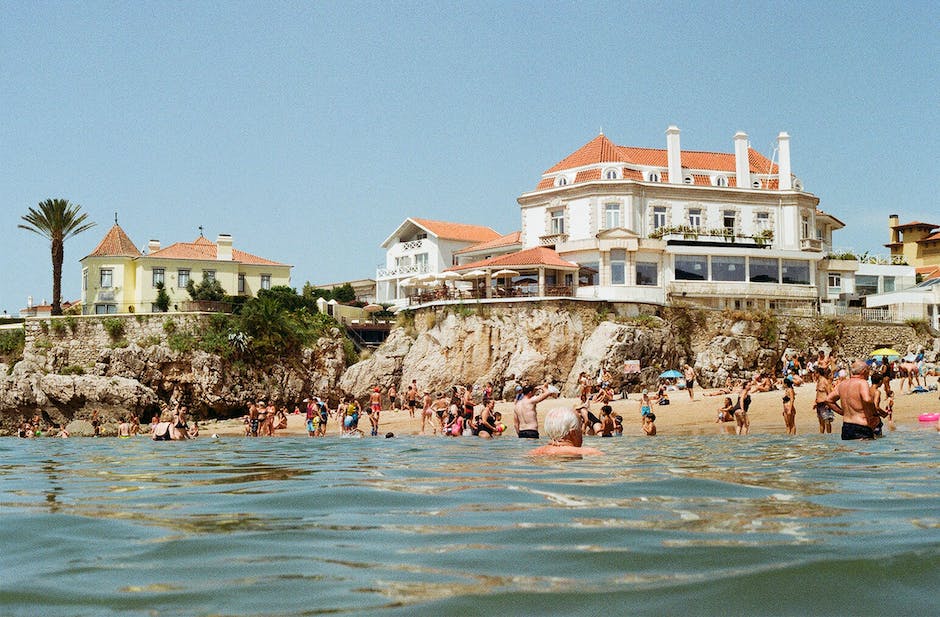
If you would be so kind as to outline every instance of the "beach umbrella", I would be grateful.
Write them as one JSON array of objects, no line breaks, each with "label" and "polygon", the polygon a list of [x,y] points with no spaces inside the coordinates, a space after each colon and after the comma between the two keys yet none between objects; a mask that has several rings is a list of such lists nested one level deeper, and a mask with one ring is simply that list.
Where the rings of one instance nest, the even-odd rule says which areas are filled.
[{"label": "beach umbrella", "polygon": [[892,348],[880,348],[875,350],[870,353],[870,357],[876,357],[889,356],[889,357],[893,356],[900,357],[900,353]]},{"label": "beach umbrella", "polygon": [[377,303],[371,303],[364,306],[363,310],[368,313],[373,313],[381,311],[385,308]]},{"label": "beach umbrella", "polygon": [[463,274],[461,278],[468,279],[473,279],[480,278],[486,276],[486,272],[482,270],[478,269],[476,270],[472,270]]},{"label": "beach umbrella", "polygon": [[678,379],[683,377],[683,374],[677,370],[667,370],[659,375],[659,378],[674,378]]},{"label": "beach umbrella", "polygon": [[447,271],[442,273],[437,276],[438,279],[444,281],[451,281],[456,280],[461,278],[460,274],[456,272],[452,271]]},{"label": "beach umbrella", "polygon": [[415,286],[416,282],[413,277],[408,277],[399,281],[399,286],[406,287]]},{"label": "beach umbrella", "polygon": [[512,277],[519,276],[519,272],[514,270],[506,269],[502,269],[491,274],[492,278],[503,277]]}]

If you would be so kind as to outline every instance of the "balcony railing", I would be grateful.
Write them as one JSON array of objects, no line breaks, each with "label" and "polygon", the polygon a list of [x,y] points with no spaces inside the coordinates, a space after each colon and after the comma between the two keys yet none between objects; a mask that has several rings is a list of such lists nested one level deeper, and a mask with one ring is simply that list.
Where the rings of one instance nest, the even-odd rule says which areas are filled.
[{"label": "balcony railing", "polygon": [[805,251],[822,252],[823,248],[823,240],[816,238],[802,238],[800,241],[800,248]]},{"label": "balcony railing", "polygon": [[431,272],[430,264],[411,264],[413,265],[403,266],[392,268],[377,268],[376,275],[376,279],[388,279],[419,274],[425,274]]},{"label": "balcony railing", "polygon": [[424,240],[422,239],[415,240],[399,243],[399,251],[407,251],[414,250],[422,248]]},{"label": "balcony railing", "polygon": [[568,238],[568,233],[554,233],[554,234],[541,235],[539,239],[542,246],[551,246],[566,242],[567,242]]}]

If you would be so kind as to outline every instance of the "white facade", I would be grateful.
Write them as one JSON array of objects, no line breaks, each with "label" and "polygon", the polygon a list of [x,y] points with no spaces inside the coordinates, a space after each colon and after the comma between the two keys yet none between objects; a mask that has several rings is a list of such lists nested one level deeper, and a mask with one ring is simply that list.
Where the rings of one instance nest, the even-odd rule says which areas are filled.
[{"label": "white facade", "polygon": [[873,308],[885,307],[893,312],[895,320],[900,321],[908,319],[924,319],[935,329],[940,330],[940,279],[934,279],[904,290],[868,296],[866,299],[868,307]]},{"label": "white facade", "polygon": [[[832,231],[843,226],[837,219],[817,210],[818,198],[802,190],[798,179],[787,178],[788,183],[801,189],[779,190],[776,186],[786,184],[773,173],[760,174],[747,159],[746,134],[735,135],[735,155],[680,152],[678,128],[669,127],[666,151],[652,151],[641,164],[630,161],[631,151],[614,145],[601,136],[544,174],[538,190],[520,196],[523,247],[550,246],[564,259],[582,265],[578,297],[661,303],[686,301],[724,308],[769,308],[782,301],[812,305],[818,300],[817,281],[818,266],[832,242]],[[690,165],[711,164],[713,168],[686,167],[687,153]],[[765,171],[774,172],[776,168],[765,159]],[[745,186],[735,186],[739,174]]]},{"label": "white facade", "polygon": [[381,245],[386,251],[385,265],[376,269],[376,301],[380,303],[395,303],[407,297],[406,289],[401,283],[417,276],[439,274],[454,264],[454,252],[481,242],[497,238],[501,235],[487,227],[431,221],[424,219],[408,218]]}]

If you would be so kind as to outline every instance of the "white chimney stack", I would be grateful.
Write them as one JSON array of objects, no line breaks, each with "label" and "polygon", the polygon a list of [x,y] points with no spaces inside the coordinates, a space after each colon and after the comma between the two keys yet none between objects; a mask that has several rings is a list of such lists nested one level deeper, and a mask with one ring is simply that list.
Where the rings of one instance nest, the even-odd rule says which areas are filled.
[{"label": "white chimney stack", "polygon": [[217,260],[222,261],[231,261],[233,257],[233,248],[232,250],[233,243],[232,236],[228,234],[219,234],[216,241],[217,247]]},{"label": "white chimney stack", "polygon": [[159,240],[151,239],[148,243],[148,254],[152,254],[160,250],[161,245]]},{"label": "white chimney stack", "polygon": [[33,304],[33,298],[30,294],[27,298],[27,308],[32,308]]},{"label": "white chimney stack", "polygon": [[748,151],[748,135],[742,131],[739,131],[733,136],[736,168],[736,186],[739,188],[751,188]]},{"label": "white chimney stack", "polygon": [[681,160],[680,139],[680,131],[678,127],[674,125],[670,125],[666,130],[667,140],[667,152],[668,180],[670,184],[683,184]]},{"label": "white chimney stack", "polygon": [[792,190],[790,155],[789,136],[786,132],[781,132],[778,136],[778,172],[779,190]]}]

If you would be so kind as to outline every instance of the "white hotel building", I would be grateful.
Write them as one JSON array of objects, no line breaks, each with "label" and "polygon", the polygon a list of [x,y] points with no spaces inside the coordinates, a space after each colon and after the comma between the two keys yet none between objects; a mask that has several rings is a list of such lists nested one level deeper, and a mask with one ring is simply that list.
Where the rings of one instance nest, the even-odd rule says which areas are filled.
[{"label": "white hotel building", "polygon": [[[733,153],[681,150],[679,129],[671,125],[666,131],[666,149],[618,146],[601,134],[544,172],[533,190],[518,197],[522,228],[499,250],[488,249],[492,241],[454,251],[452,272],[485,272],[486,296],[558,296],[664,305],[679,302],[719,308],[802,308],[813,311],[821,300],[836,300],[842,290],[831,287],[827,267],[833,232],[845,226],[839,219],[818,209],[819,198],[804,189],[801,180],[791,172],[789,135],[778,134],[775,163],[751,148],[744,132],[733,135]],[[490,276],[507,268],[529,282],[523,291],[506,289],[507,281]],[[406,224],[385,242],[391,269],[396,239],[405,240],[411,230]]]}]

